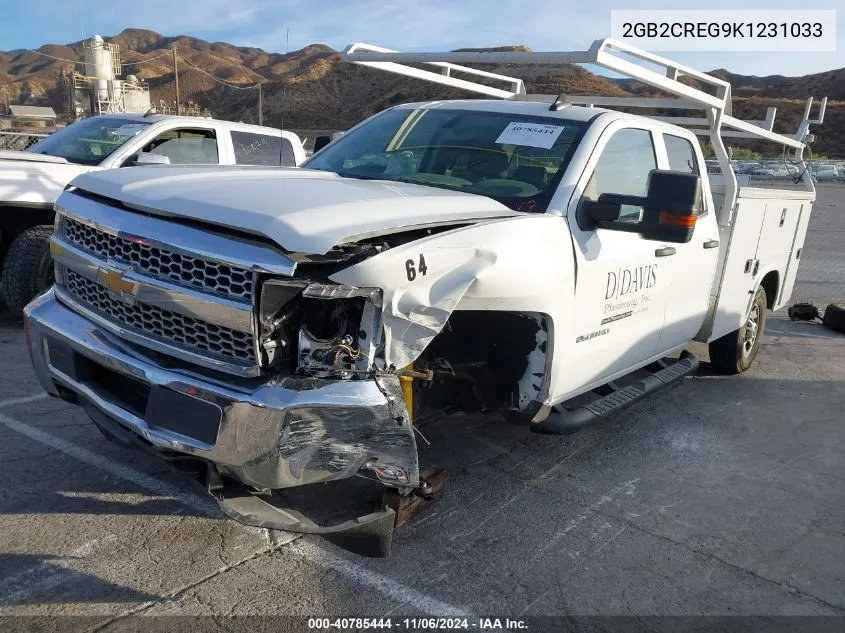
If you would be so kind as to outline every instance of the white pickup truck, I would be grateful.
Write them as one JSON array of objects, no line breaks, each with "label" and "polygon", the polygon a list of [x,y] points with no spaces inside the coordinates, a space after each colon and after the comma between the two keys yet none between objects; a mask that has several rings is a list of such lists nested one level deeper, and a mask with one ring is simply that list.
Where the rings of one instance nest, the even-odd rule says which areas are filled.
[{"label": "white pickup truck", "polygon": [[[403,499],[432,491],[421,473],[416,443],[417,426],[445,411],[500,411],[538,433],[568,434],[696,371],[697,360],[683,350],[691,340],[709,341],[712,366],[728,374],[748,370],[761,344],[766,310],[784,306],[792,290],[815,193],[801,156],[809,131],[809,110],[794,138],[729,116],[730,86],[724,82],[607,39],[583,53],[509,53],[401,54],[359,45],[348,48],[346,59],[498,97],[494,100],[443,101],[401,105],[375,115],[323,148],[297,169],[243,171],[225,167],[115,170],[79,176],[59,199],[52,251],[56,264],[56,285],[25,308],[28,345],[37,375],[48,394],[81,404],[104,434],[173,461],[199,463],[208,488],[230,516],[253,525],[321,534],[363,553],[386,553],[397,513],[379,504],[346,520],[314,518],[301,505],[346,484],[362,482]],[[704,117],[667,121],[593,106],[620,102],[600,97],[532,100],[522,94],[521,81],[453,63],[556,63],[595,62],[674,94],[679,99],[629,100],[624,105],[704,110]],[[793,148],[800,175],[797,190],[738,188],[721,138],[729,135],[765,139]],[[719,185],[708,180],[696,133],[710,138],[725,175]],[[510,91],[453,77],[457,71],[509,81]],[[662,73],[617,61],[619,52],[666,68]],[[715,96],[677,80],[685,74],[712,86]],[[334,511],[360,496],[343,493],[329,504]],[[393,59],[438,65],[434,73]]]},{"label": "white pickup truck", "polygon": [[131,114],[109,114],[81,120],[45,138],[25,151],[0,151],[0,303],[19,314],[26,303],[53,282],[53,271],[48,242],[54,223],[53,204],[69,182],[81,173],[142,164],[195,164],[296,166],[306,158],[300,139],[295,134],[270,128],[203,118]]}]

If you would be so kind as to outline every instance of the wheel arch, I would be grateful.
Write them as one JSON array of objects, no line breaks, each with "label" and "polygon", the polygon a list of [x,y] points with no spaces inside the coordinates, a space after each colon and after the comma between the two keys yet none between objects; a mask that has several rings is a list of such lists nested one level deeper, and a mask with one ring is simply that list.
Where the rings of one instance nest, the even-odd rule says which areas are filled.
[{"label": "wheel arch", "polygon": [[0,202],[0,269],[2,269],[2,261],[11,242],[24,231],[37,226],[53,225],[55,220],[55,211],[52,203],[6,203]]},{"label": "wheel arch", "polygon": [[[551,382],[554,328],[552,317],[544,313],[520,310],[468,310],[456,309],[450,315],[444,328],[434,336],[415,362],[415,368],[428,368],[442,366],[441,359],[458,366],[468,360],[482,360],[491,373],[480,375],[490,379],[490,384],[496,385],[495,393],[503,398],[501,402],[485,401],[484,405],[492,405],[489,410],[497,409],[514,421],[531,421],[548,398]],[[473,355],[480,350],[481,356]]]},{"label": "wheel arch", "polygon": [[34,226],[45,225],[53,225],[55,212],[53,203],[32,203],[16,202],[8,203],[0,202],[0,232],[15,230],[19,233]]},{"label": "wheel arch", "polygon": [[760,282],[754,291],[755,296],[758,288],[762,287],[766,294],[767,309],[772,310],[776,304],[779,295],[781,274],[777,269],[771,269],[763,275]]}]

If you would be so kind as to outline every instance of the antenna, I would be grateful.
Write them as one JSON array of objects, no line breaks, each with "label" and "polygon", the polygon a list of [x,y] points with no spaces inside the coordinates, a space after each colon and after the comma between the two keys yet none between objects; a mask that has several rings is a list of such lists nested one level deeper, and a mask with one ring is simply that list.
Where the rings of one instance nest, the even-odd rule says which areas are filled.
[{"label": "antenna", "polygon": [[289,70],[288,60],[289,50],[289,28],[286,28],[285,54],[284,61],[285,72],[284,75],[284,80],[282,86],[282,96],[281,119],[281,126],[284,130],[284,124],[286,100],[286,91],[287,77]]},{"label": "antenna", "polygon": [[281,122],[280,127],[281,132],[280,137],[280,146],[279,150],[280,158],[279,164],[282,165],[283,161],[283,148],[284,138],[283,134],[284,130],[285,108],[286,98],[286,88],[288,69],[289,34],[289,28],[286,28],[285,52],[284,61],[284,68],[285,70],[282,82]]}]

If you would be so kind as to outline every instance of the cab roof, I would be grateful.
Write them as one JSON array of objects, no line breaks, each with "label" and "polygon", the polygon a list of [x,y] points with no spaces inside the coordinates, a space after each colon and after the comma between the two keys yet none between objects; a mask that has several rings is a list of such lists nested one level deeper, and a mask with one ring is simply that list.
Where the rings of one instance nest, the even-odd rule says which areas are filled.
[{"label": "cab roof", "polygon": [[[210,117],[195,117],[161,114],[151,114],[147,115],[136,113],[108,113],[99,116],[148,123],[156,123],[164,121],[180,121],[185,123],[186,125],[211,122],[235,129],[247,131],[250,130],[266,134],[277,133],[281,131],[277,128],[223,120],[217,119]],[[284,135],[293,135],[293,133],[284,131]]]},{"label": "cab roof", "polygon": [[431,109],[440,108],[458,110],[469,110],[519,114],[564,119],[572,121],[588,121],[600,114],[612,112],[618,115],[618,112],[602,108],[565,105],[557,110],[550,110],[552,103],[548,101],[529,101],[493,99],[468,99],[466,100],[451,100],[410,103],[397,106],[397,109]]}]

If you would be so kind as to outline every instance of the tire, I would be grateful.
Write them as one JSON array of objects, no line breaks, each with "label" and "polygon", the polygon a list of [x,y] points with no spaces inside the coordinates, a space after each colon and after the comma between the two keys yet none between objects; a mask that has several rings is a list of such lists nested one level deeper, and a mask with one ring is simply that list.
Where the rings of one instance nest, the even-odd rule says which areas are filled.
[{"label": "tire", "polygon": [[49,242],[53,230],[53,226],[37,226],[25,230],[12,241],[5,255],[0,286],[0,297],[9,311],[16,315],[22,313],[24,307],[38,294],[49,287],[54,282],[54,271]]},{"label": "tire", "polygon": [[756,357],[762,340],[765,327],[767,301],[765,290],[761,287],[757,291],[752,304],[747,321],[741,328],[713,341],[709,345],[710,359],[712,368],[721,374],[737,374],[747,371],[751,366]]},{"label": "tire", "polygon": [[840,333],[845,333],[845,306],[836,304],[829,304],[825,310],[822,319],[824,325],[830,329]]}]

